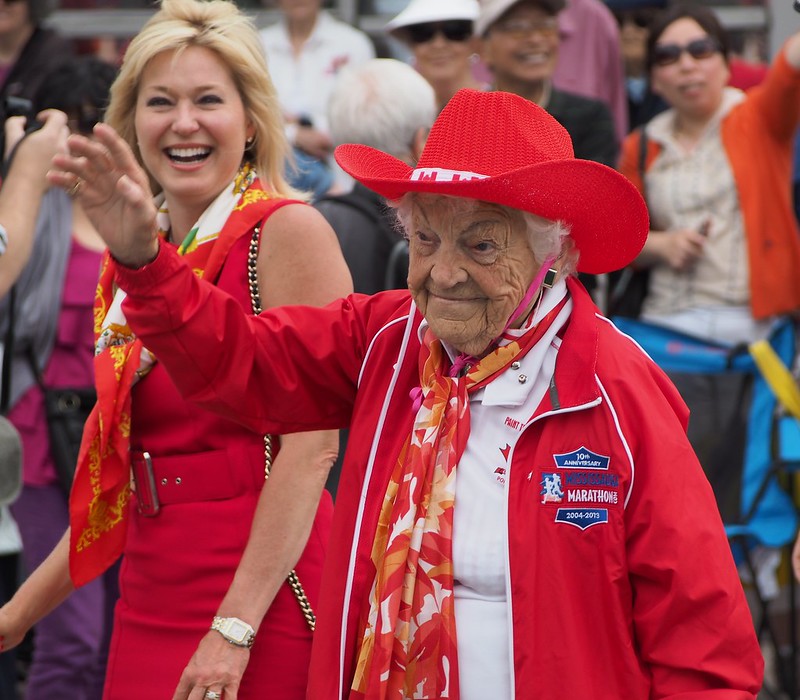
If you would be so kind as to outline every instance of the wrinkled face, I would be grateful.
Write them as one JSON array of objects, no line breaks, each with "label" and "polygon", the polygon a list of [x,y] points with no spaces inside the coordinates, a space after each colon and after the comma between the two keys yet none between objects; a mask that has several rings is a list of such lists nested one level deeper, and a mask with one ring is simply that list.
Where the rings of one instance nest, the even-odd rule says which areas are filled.
[{"label": "wrinkled face", "polygon": [[[652,90],[660,95],[681,114],[700,119],[708,118],[713,115],[720,105],[724,88],[728,81],[730,73],[722,53],[717,51],[701,58],[695,58],[687,51],[683,49],[677,61],[668,65],[654,65],[651,72]],[[684,17],[677,20],[668,26],[658,39],[656,45],[675,45],[686,48],[691,42],[708,37],[705,30],[693,19]]]},{"label": "wrinkled face", "polygon": [[510,316],[524,296],[538,269],[537,263],[529,245],[522,215],[490,203],[429,195],[421,195],[414,198],[409,225],[410,260],[408,281],[412,296],[436,336],[461,351],[479,357],[503,331]]},{"label": "wrinkled face", "polygon": [[149,61],[142,74],[136,104],[135,131],[143,163],[153,178],[161,185],[171,207],[177,205],[198,208],[202,212],[234,177],[241,164],[247,138],[255,132],[247,117],[240,95],[229,71],[217,54],[207,48],[193,46],[178,54],[170,50],[157,55]]},{"label": "wrinkled face", "polygon": [[538,84],[550,79],[555,70],[558,54],[559,37],[556,17],[549,15],[534,4],[522,2],[514,6],[497,20],[489,29],[482,43],[482,57],[491,70],[498,85],[517,85]]}]

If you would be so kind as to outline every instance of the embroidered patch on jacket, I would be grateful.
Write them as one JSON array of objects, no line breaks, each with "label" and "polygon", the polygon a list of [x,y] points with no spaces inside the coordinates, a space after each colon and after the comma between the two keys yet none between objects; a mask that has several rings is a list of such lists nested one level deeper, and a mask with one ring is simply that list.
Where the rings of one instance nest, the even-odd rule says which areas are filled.
[{"label": "embroidered patch on jacket", "polygon": [[620,502],[620,480],[619,475],[610,471],[611,458],[583,446],[570,452],[552,455],[553,467],[543,467],[540,472],[540,504],[546,506],[555,505],[554,522],[572,525],[582,530],[598,524],[607,524],[609,520],[609,507],[617,506]]},{"label": "embroidered patch on jacket", "polygon": [[559,508],[556,514],[555,522],[566,523],[577,527],[582,530],[597,524],[606,524],[608,521],[608,510],[603,508]]},{"label": "embroidered patch on jacket", "polygon": [[553,457],[556,467],[563,468],[586,469],[599,469],[606,470],[609,468],[610,458],[593,452],[582,445],[581,447],[568,453],[558,454],[554,454]]},{"label": "embroidered patch on jacket", "polygon": [[561,481],[561,476],[557,473],[542,473],[541,485],[543,490],[539,493],[542,497],[541,503],[559,503],[563,502],[564,494]]}]

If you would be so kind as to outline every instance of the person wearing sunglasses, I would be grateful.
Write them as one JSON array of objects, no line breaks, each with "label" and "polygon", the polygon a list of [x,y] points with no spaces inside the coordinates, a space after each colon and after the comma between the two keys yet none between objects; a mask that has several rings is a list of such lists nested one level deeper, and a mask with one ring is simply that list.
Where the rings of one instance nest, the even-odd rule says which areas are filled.
[{"label": "person wearing sunglasses", "polygon": [[628,129],[632,131],[648,121],[667,107],[662,98],[654,94],[650,88],[646,67],[646,50],[650,24],[655,17],[665,6],[665,0],[606,0],[618,24],[622,57],[624,67],[628,115]]},{"label": "person wearing sunglasses", "polygon": [[[777,317],[800,310],[800,239],[790,196],[792,143],[800,121],[800,34],[792,35],[778,52],[764,81],[746,93],[728,86],[730,40],[717,18],[709,8],[685,5],[668,9],[651,24],[646,63],[653,89],[670,107],[625,140],[619,169],[646,193],[651,219],[651,232],[634,267],[649,269],[649,289],[643,303],[642,317],[646,322],[733,347],[767,337]],[[717,471],[703,437],[714,432],[710,413],[725,410],[726,399],[709,402],[711,376],[672,376],[693,412],[690,434],[726,515],[738,516],[738,500],[728,513],[726,493],[738,488],[730,477],[730,460]],[[737,387],[727,384],[717,390],[737,393]]]},{"label": "person wearing sunglasses", "polygon": [[406,8],[386,24],[385,30],[409,47],[413,55],[415,67],[434,89],[438,108],[441,109],[460,88],[486,89],[476,77],[473,70],[477,59],[477,42],[473,35],[473,24],[478,15],[479,9],[477,0],[442,0],[435,2],[428,0],[412,0]]}]

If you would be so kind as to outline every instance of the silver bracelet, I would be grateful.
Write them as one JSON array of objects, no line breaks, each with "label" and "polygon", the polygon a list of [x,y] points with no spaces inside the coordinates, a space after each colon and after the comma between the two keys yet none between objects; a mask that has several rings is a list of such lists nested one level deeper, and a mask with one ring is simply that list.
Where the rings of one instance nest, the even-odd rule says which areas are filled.
[{"label": "silver bracelet", "polygon": [[8,244],[8,236],[5,227],[0,224],[0,256],[6,252]]}]

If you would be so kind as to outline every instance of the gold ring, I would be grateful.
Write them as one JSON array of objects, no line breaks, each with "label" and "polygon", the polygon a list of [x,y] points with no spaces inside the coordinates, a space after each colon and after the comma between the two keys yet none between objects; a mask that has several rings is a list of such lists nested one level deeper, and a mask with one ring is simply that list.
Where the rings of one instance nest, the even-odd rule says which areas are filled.
[{"label": "gold ring", "polygon": [[75,183],[67,192],[68,196],[74,198],[79,192],[81,188],[83,183],[82,179],[78,178]]}]

